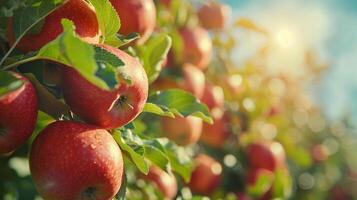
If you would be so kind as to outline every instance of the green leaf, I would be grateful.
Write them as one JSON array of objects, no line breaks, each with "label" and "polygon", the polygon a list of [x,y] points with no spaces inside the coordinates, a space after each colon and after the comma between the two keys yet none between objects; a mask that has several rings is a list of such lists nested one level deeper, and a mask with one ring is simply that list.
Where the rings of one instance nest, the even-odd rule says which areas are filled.
[{"label": "green leaf", "polygon": [[121,149],[129,154],[132,160],[138,169],[143,173],[147,175],[149,171],[149,166],[145,159],[145,150],[143,146],[143,142],[141,140],[138,136],[134,135],[130,129],[124,129],[120,130],[116,130],[113,134],[113,136],[116,141],[119,145]]},{"label": "green leaf", "polygon": [[43,112],[39,111],[38,114],[35,128],[34,132],[31,137],[30,140],[30,142],[31,144],[40,132],[41,131],[51,123],[55,121],[52,117]]},{"label": "green leaf", "polygon": [[168,35],[164,34],[160,34],[153,37],[147,42],[145,46],[143,46],[139,47],[139,53],[144,65],[145,70],[148,76],[149,82],[152,83],[159,75],[162,68],[162,64],[163,62],[167,57],[167,55],[171,47],[172,41],[170,37]]},{"label": "green leaf", "polygon": [[180,147],[175,144],[169,140],[165,138],[160,138],[162,139],[158,139],[158,140],[163,147],[167,156],[168,156],[170,162],[171,168],[174,171],[181,176],[182,176],[185,181],[185,182],[189,182],[190,178],[191,178],[191,174],[194,168],[193,160],[191,154],[188,150],[183,147]]},{"label": "green leaf", "polygon": [[165,153],[165,149],[157,139],[153,139],[149,140],[145,140],[144,143],[145,153],[145,157],[162,169],[167,171],[169,168],[169,159]]},{"label": "green leaf", "polygon": [[21,87],[24,83],[22,80],[14,76],[14,75],[7,71],[0,71],[0,98],[8,93],[16,90]]},{"label": "green leaf", "polygon": [[105,43],[112,46],[117,47],[117,48],[128,44],[141,37],[140,36],[138,33],[132,33],[126,36],[120,35],[122,34],[117,34],[107,38],[106,39]]},{"label": "green leaf", "polygon": [[202,119],[206,122],[212,124],[213,122],[208,110],[207,106],[199,102],[199,100],[189,93],[185,91],[177,89],[168,89],[170,90],[160,91],[155,93],[151,95],[148,100],[149,103],[155,104],[164,110],[168,110],[173,113],[177,115],[186,117],[190,115],[198,117]]},{"label": "green leaf", "polygon": [[113,56],[109,52],[105,51],[99,51],[99,55],[97,54],[95,48],[89,44],[82,41],[75,35],[73,22],[63,18],[62,23],[64,30],[64,32],[54,40],[42,47],[37,55],[38,59],[46,59],[69,66],[74,68],[84,77],[89,81],[94,84],[104,89],[113,89],[116,84],[117,86],[115,70],[113,66],[105,65],[108,64],[98,66],[95,58],[97,58],[101,61],[110,58],[108,62],[111,63],[122,63],[116,60],[113,60]]},{"label": "green leaf", "polygon": [[121,24],[119,16],[115,9],[112,5],[109,0],[89,0],[94,7],[95,8],[102,35],[103,36],[105,41],[108,39],[106,38],[113,39],[114,36],[115,37],[120,28]]},{"label": "green leaf", "polygon": [[20,39],[27,32],[42,20],[59,6],[63,1],[64,0],[54,0],[38,1],[38,0],[33,2],[30,6],[23,7],[15,11],[13,17],[13,30],[15,38]]},{"label": "green leaf", "polygon": [[115,200],[125,200],[126,193],[127,189],[127,176],[125,172],[124,172],[122,181],[119,192],[116,195],[114,199]]},{"label": "green leaf", "polygon": [[[254,185],[249,185],[247,189],[249,194],[255,197],[260,197],[268,191],[271,187],[273,183],[274,179],[270,174],[260,173],[259,172],[258,177]],[[262,172],[264,172],[263,170]]]},{"label": "green leaf", "polygon": [[175,115],[171,112],[167,110],[165,110],[159,106],[155,104],[151,103],[146,103],[144,108],[143,111],[144,112],[146,112],[156,114],[161,116],[172,117],[170,118],[175,118]]},{"label": "green leaf", "polygon": [[278,169],[275,172],[275,177],[273,185],[273,193],[274,197],[278,198],[287,199],[289,198],[292,192],[292,180],[290,175],[289,174],[288,170]]}]

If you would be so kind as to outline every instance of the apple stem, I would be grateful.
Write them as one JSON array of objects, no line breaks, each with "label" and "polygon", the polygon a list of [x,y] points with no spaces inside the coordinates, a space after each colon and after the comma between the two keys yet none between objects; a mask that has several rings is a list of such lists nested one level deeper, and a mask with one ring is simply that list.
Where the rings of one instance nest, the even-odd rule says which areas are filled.
[{"label": "apple stem", "polygon": [[[19,61],[3,67],[2,70],[7,70],[22,64],[26,64],[25,63],[34,61],[38,59],[38,57],[36,56],[32,56],[34,57],[30,57]],[[1,67],[1,63],[0,65]]]}]

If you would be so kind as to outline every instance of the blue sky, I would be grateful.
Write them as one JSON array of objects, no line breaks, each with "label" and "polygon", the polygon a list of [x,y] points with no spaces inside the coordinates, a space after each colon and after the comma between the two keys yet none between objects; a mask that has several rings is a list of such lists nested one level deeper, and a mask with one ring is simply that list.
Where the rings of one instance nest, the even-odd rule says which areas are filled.
[{"label": "blue sky", "polygon": [[314,98],[318,104],[322,106],[328,116],[332,118],[338,118],[347,113],[353,115],[357,123],[357,0],[223,0],[234,8],[235,16],[248,16],[264,25],[263,16],[275,15],[280,16],[276,13],[281,13],[281,18],[293,19],[290,23],[301,23],[298,21],[294,21],[294,17],[288,15],[303,16],[307,15],[311,18],[301,19],[303,23],[312,25],[303,26],[304,32],[304,37],[310,38],[309,45],[315,47],[324,58],[329,61],[331,67],[324,77],[322,81],[311,89]]}]

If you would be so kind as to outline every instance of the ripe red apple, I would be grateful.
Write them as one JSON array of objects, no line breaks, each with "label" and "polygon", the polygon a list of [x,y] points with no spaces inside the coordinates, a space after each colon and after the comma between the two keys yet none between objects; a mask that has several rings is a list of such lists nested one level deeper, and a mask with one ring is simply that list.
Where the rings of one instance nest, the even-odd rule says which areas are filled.
[{"label": "ripe red apple", "polygon": [[271,141],[258,141],[260,142],[253,143],[248,146],[247,151],[247,155],[250,166],[256,168],[261,168],[273,171],[279,167],[285,165],[285,154],[283,146],[280,143]]},{"label": "ripe red apple", "polygon": [[195,159],[195,168],[191,176],[191,179],[189,183],[189,188],[190,188],[192,192],[200,194],[208,195],[212,193],[219,185],[221,180],[221,176],[222,168],[221,164],[212,158],[208,156],[203,154],[199,154]]},{"label": "ripe red apple", "polygon": [[202,142],[203,142],[208,145],[213,147],[218,148],[222,147],[228,138],[230,134],[230,131],[228,125],[227,116],[222,116],[224,117],[214,118],[214,124],[210,124],[204,123],[203,125],[203,129],[201,137]]},{"label": "ripe red apple", "polygon": [[201,23],[204,28],[209,29],[223,29],[232,12],[230,7],[227,5],[221,3],[215,2],[208,2],[203,5],[198,11],[198,15]]},{"label": "ripe red apple", "polygon": [[204,91],[205,85],[205,77],[202,71],[201,71],[192,65],[187,63],[182,66],[182,76],[181,78],[176,80],[172,78],[168,77],[162,77],[160,78],[154,83],[153,88],[156,90],[165,90],[175,88],[184,90],[189,92],[195,96],[195,97],[200,99],[202,96]]},{"label": "ripe red apple", "polygon": [[137,40],[137,44],[143,44],[150,36],[154,30],[156,23],[156,9],[153,0],[110,0],[110,1],[118,13],[120,17],[121,23],[121,27],[119,31],[120,34],[127,35],[135,32],[140,34],[141,38]]},{"label": "ripe red apple", "polygon": [[190,63],[202,70],[206,69],[211,60],[212,52],[212,42],[210,37],[207,31],[204,29],[200,27],[196,26],[197,27],[185,27],[180,29],[179,32],[182,38],[183,44],[182,54],[182,59],[183,63]]},{"label": "ripe red apple", "polygon": [[21,87],[5,95],[0,97],[0,155],[6,155],[14,151],[28,139],[31,135],[35,127],[37,116],[37,99],[36,92],[34,88],[27,78],[15,73],[11,72],[3,72],[8,73],[22,80],[24,83]]},{"label": "ripe red apple", "polygon": [[123,172],[123,160],[121,151],[109,132],[105,130],[97,128],[93,126],[77,122],[63,121],[58,121],[51,124],[43,130],[35,140],[32,146],[30,154],[30,169],[36,187],[40,195],[45,199],[78,199],[89,200],[96,199],[111,200],[119,190],[121,185]]},{"label": "ripe red apple", "polygon": [[225,102],[223,90],[220,86],[216,86],[209,83],[206,83],[204,92],[201,101],[206,104],[214,117],[218,117],[222,116],[223,112],[222,111],[224,107],[224,102]]},{"label": "ripe red apple", "polygon": [[162,118],[162,126],[163,134],[168,138],[172,140],[179,145],[184,146],[185,146],[196,143],[199,139],[201,135],[202,131],[202,127],[203,123],[201,119],[193,116],[183,117],[176,116],[176,118]]},{"label": "ripe red apple", "polygon": [[120,67],[131,79],[131,84],[125,83],[121,83],[120,87],[111,91],[102,89],[94,85],[83,77],[75,69],[68,67],[62,67],[62,87],[65,101],[70,107],[73,112],[87,122],[105,129],[111,129],[123,126],[133,120],[142,112],[148,96],[148,79],[143,67],[137,59],[116,48],[105,45],[100,45],[98,46],[115,55],[125,63],[125,66]]},{"label": "ripe red apple", "polygon": [[[17,46],[18,49],[24,52],[36,51],[54,39],[64,31],[61,24],[61,19],[65,18],[73,21],[75,26],[75,30],[78,35],[85,41],[91,43],[99,43],[99,26],[96,14],[94,9],[84,0],[69,0],[68,2],[61,6],[45,18],[44,23],[39,33],[32,34],[28,34],[21,39]],[[13,23],[17,23],[10,18],[8,22],[7,33],[8,42],[13,45],[15,41],[15,37],[13,31]]]},{"label": "ripe red apple", "polygon": [[163,170],[156,166],[152,165],[150,168],[148,175],[144,176],[143,178],[153,183],[163,194],[166,199],[174,199],[177,193],[177,182],[175,177],[173,174],[169,174]]}]

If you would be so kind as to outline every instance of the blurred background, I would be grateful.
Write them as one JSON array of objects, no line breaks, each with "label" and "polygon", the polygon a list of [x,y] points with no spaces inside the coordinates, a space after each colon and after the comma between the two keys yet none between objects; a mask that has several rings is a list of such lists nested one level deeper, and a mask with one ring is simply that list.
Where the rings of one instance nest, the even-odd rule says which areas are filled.
[{"label": "blurred background", "polygon": [[[259,24],[265,27],[280,40],[285,53],[279,55],[276,61],[283,65],[298,69],[301,56],[301,52],[299,48],[312,48],[324,59],[329,63],[329,68],[320,81],[308,88],[316,103],[322,106],[328,117],[332,119],[336,119],[347,116],[352,117],[355,125],[357,121],[357,77],[357,33],[357,1],[353,0],[276,0],[224,0],[232,6],[234,16],[244,16],[253,19]],[[289,58],[283,58],[288,54]]]}]

